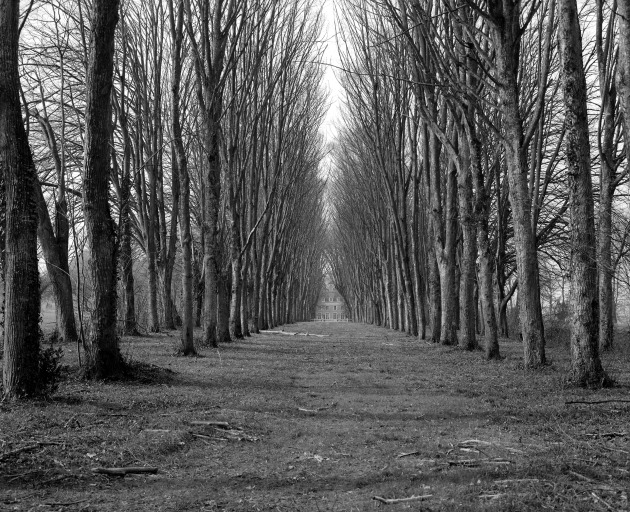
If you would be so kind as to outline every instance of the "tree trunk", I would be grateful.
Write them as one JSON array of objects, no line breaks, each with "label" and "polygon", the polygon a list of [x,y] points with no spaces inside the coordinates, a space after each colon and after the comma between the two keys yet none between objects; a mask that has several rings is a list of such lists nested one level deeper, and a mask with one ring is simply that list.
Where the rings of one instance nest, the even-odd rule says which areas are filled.
[{"label": "tree trunk", "polygon": [[[65,257],[63,252],[64,241],[57,238],[53,229],[45,199],[38,181],[34,186],[33,193],[37,204],[38,216],[38,226],[37,231],[48,273],[50,277],[57,308],[57,324],[60,336],[67,342],[75,342],[78,338],[75,321],[72,288],[70,277],[67,245],[66,244]],[[64,240],[67,244],[67,236]]]},{"label": "tree trunk", "polygon": [[192,236],[191,229],[190,198],[190,178],[188,168],[188,160],[183,143],[181,123],[180,90],[182,66],[182,51],[184,16],[184,4],[183,0],[178,1],[177,17],[175,17],[174,0],[170,0],[169,5],[169,17],[173,42],[171,90],[172,95],[171,112],[171,127],[179,175],[181,205],[180,212],[180,242],[182,250],[182,306],[181,351],[183,355],[192,355],[196,353],[194,342],[194,321],[193,310],[194,306]]},{"label": "tree trunk", "polygon": [[86,80],[87,90],[85,124],[85,145],[83,188],[83,207],[86,228],[90,250],[91,272],[94,289],[94,305],[91,321],[91,331],[85,342],[87,374],[97,378],[104,378],[120,373],[124,365],[119,348],[116,326],[116,251],[115,228],[110,212],[108,197],[110,166],[109,140],[111,120],[110,96],[113,80],[113,61],[115,29],[118,18],[118,0],[95,0],[93,4],[93,17],[91,29],[91,42]]},{"label": "tree trunk", "polygon": [[571,315],[571,380],[579,386],[600,387],[605,378],[598,351],[598,314],[596,248],[590,158],[590,150],[585,79],[582,58],[582,43],[578,17],[576,0],[558,0],[560,20],[559,25],[559,39],[561,74],[565,111],[566,143],[566,162],[568,175],[569,197],[571,259],[570,267],[571,285],[570,295]]},{"label": "tree trunk", "polygon": [[475,182],[475,214],[477,225],[477,244],[479,259],[479,294],[484,324],[484,334],[485,340],[484,349],[486,359],[499,359],[500,357],[495,309],[493,297],[492,256],[489,240],[489,233],[490,200],[487,190],[481,162],[481,143],[477,137],[471,135],[469,142],[471,157],[471,169]]},{"label": "tree trunk", "polygon": [[519,102],[518,67],[518,46],[520,42],[521,29],[519,25],[520,9],[520,2],[512,3],[495,0],[489,3],[491,14],[497,27],[494,36],[499,84],[499,95],[504,127],[504,142],[509,182],[509,194],[513,217],[516,258],[518,273],[519,314],[523,343],[525,367],[532,368],[545,364],[545,344],[540,297],[538,264],[535,232],[532,227],[531,202],[528,186],[528,169],[523,127]]},{"label": "tree trunk", "polygon": [[2,257],[2,276],[4,283],[4,336],[3,381],[5,399],[36,395],[39,385],[40,332],[39,328],[40,294],[37,255],[37,236],[38,218],[36,197],[33,189],[39,186],[31,153],[22,119],[19,99],[18,44],[19,0],[0,0],[0,176],[2,188],[0,192],[5,206],[2,233],[4,237],[4,253]]},{"label": "tree trunk", "polygon": [[133,269],[133,262],[131,240],[132,236],[130,212],[130,196],[131,180],[130,175],[123,176],[121,187],[121,203],[119,223],[120,250],[119,261],[124,289],[124,295],[125,313],[123,331],[125,335],[138,335],[137,323],[135,311],[135,287]]},{"label": "tree trunk", "polygon": [[476,268],[476,232],[472,204],[472,187],[470,163],[471,159],[470,149],[467,143],[463,142],[460,146],[461,162],[457,177],[458,185],[459,216],[462,229],[462,253],[460,261],[461,274],[460,287],[460,332],[459,347],[468,350],[475,350],[477,346],[475,325],[476,321],[474,293]]}]

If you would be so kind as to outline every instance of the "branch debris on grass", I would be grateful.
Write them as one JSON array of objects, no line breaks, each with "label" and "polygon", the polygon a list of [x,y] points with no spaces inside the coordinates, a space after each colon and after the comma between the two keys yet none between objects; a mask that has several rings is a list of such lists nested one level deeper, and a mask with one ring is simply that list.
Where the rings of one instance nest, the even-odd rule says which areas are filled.
[{"label": "branch debris on grass", "polygon": [[423,495],[419,496],[414,496],[403,498],[394,499],[390,499],[379,496],[374,496],[373,499],[384,504],[388,505],[401,503],[413,501],[417,501],[427,499],[432,497],[434,495]]},{"label": "branch debris on grass", "polygon": [[91,468],[93,473],[109,475],[110,476],[121,476],[123,477],[128,474],[155,474],[159,471],[157,467],[126,467],[110,468],[100,467],[98,468]]}]

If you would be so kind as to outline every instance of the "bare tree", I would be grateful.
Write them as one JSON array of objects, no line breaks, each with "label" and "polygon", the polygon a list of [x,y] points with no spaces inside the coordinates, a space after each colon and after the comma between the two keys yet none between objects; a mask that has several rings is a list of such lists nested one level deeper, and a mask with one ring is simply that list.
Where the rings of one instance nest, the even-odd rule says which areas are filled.
[{"label": "bare tree", "polygon": [[124,364],[120,353],[117,333],[116,288],[117,261],[115,225],[111,216],[109,202],[110,153],[109,146],[111,126],[111,92],[113,84],[113,62],[115,31],[118,18],[118,0],[94,0],[90,31],[90,46],[86,81],[87,91],[85,118],[85,148],[83,186],[83,208],[91,258],[91,273],[94,289],[94,307],[92,313],[90,334],[84,341],[87,358],[87,374],[97,378],[104,378],[121,372]]},{"label": "bare tree", "polygon": [[39,386],[40,333],[39,326],[40,300],[39,276],[37,261],[37,234],[38,214],[34,191],[38,184],[34,166],[21,114],[20,101],[20,85],[18,72],[19,0],[1,0],[0,8],[0,169],[2,208],[2,279],[4,283],[4,330],[3,393],[6,398],[17,398],[35,394]]},{"label": "bare tree", "polygon": [[571,263],[570,273],[571,279],[570,301],[571,311],[571,379],[579,386],[600,386],[605,378],[598,352],[598,301],[595,233],[590,158],[590,148],[586,93],[586,83],[582,58],[582,42],[576,0],[558,0],[559,14],[559,44],[562,86],[565,106],[566,146],[566,161],[568,176],[570,223]]}]

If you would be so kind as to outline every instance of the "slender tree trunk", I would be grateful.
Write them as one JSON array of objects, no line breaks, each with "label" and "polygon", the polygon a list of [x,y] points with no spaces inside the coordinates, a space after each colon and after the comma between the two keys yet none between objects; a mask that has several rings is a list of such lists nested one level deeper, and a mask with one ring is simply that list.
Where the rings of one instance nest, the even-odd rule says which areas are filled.
[{"label": "slender tree trunk", "polygon": [[477,246],[479,258],[479,295],[483,315],[485,341],[484,346],[486,359],[499,359],[500,357],[495,309],[493,297],[492,257],[489,240],[489,233],[490,199],[486,187],[481,160],[481,144],[477,136],[471,136],[469,142],[471,157],[471,171],[475,181],[475,214],[477,225]]},{"label": "slender tree trunk", "polygon": [[596,248],[590,158],[590,148],[587,109],[586,84],[582,59],[582,44],[576,0],[558,0],[559,10],[559,39],[561,74],[565,109],[566,145],[566,163],[568,172],[571,258],[570,270],[571,282],[570,298],[571,310],[571,380],[579,386],[600,387],[605,378],[598,351],[598,314]]},{"label": "slender tree trunk", "polygon": [[[148,328],[149,332],[159,332],[160,328],[159,322],[158,303],[158,286],[156,241],[157,231],[157,193],[156,166],[153,162],[149,167],[149,208],[147,238],[146,242],[147,246],[147,268],[149,288],[149,323]],[[157,157],[153,156],[150,159],[154,161]]]},{"label": "slender tree trunk", "polygon": [[173,47],[171,56],[172,66],[171,91],[172,95],[171,108],[171,127],[179,177],[181,203],[179,224],[180,228],[180,243],[182,251],[182,306],[181,351],[183,355],[191,355],[196,353],[194,342],[194,318],[193,313],[194,303],[192,237],[191,228],[190,197],[190,179],[188,167],[188,159],[186,154],[182,136],[181,119],[181,97],[180,90],[182,66],[182,51],[184,16],[184,0],[178,0],[177,14],[175,17],[174,0],[169,1],[169,17]]},{"label": "slender tree trunk", "polygon": [[118,0],[95,0],[93,4],[93,18],[91,26],[91,42],[86,80],[87,90],[85,124],[85,147],[83,189],[83,209],[90,250],[91,272],[94,289],[94,305],[91,321],[91,332],[84,342],[87,359],[87,374],[97,378],[104,378],[120,373],[124,365],[119,348],[116,326],[116,240],[114,223],[111,217],[108,199],[110,164],[109,139],[111,120],[110,96],[113,82],[113,61],[115,29],[118,18]]},{"label": "slender tree trunk", "polygon": [[120,245],[119,266],[121,270],[124,290],[124,295],[125,313],[123,331],[126,335],[138,335],[137,322],[135,312],[135,289],[133,269],[133,262],[131,240],[132,236],[130,215],[131,177],[128,168],[124,173],[121,182],[120,214],[119,217],[119,241]]}]

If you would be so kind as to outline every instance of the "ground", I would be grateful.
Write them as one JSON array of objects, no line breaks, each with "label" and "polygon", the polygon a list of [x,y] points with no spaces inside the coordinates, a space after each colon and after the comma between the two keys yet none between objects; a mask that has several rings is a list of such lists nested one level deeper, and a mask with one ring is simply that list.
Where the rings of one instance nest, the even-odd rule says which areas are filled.
[{"label": "ground", "polygon": [[[577,390],[564,385],[569,350],[561,344],[548,347],[552,365],[534,372],[523,370],[520,343],[506,340],[502,342],[503,361],[486,363],[481,354],[432,345],[388,329],[349,323],[306,323],[283,326],[283,330],[327,336],[262,334],[215,349],[201,349],[201,358],[177,357],[177,332],[123,340],[125,358],[153,366],[141,366],[143,378],[132,382],[90,383],[75,378],[76,349],[66,344],[64,360],[70,370],[50,401],[0,404],[0,510],[103,511],[273,511],[455,510],[629,510],[630,474],[629,418],[630,408],[630,352],[627,340],[620,339],[616,351],[604,355],[605,366],[619,386],[601,391]],[[132,474],[122,477],[93,473],[95,467],[156,467],[157,474]],[[386,503],[389,498],[414,500]]]}]

